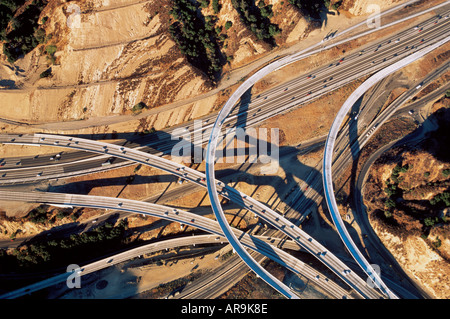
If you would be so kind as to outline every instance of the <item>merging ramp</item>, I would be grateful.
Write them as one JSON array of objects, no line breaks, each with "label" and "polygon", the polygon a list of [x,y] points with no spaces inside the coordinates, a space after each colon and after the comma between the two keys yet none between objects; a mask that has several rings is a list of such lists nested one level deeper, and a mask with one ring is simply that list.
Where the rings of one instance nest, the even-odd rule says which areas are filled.
[{"label": "merging ramp", "polygon": [[[220,195],[232,201],[255,214],[263,220],[289,237],[326,266],[359,294],[362,298],[380,298],[380,294],[376,290],[369,287],[361,278],[320,243],[286,218],[280,215],[265,205],[220,181],[216,180],[216,188]],[[26,135],[22,134],[0,135],[0,143],[24,144],[31,144],[64,147],[98,153],[103,153],[160,169],[169,173],[206,188],[206,174],[172,161],[140,151],[113,144],[66,136],[43,134]]]},{"label": "merging ramp", "polygon": [[325,196],[331,216],[341,238],[346,247],[355,260],[358,264],[384,293],[390,298],[396,299],[398,298],[386,285],[370,263],[365,258],[359,250],[348,232],[339,213],[336,200],[334,194],[334,189],[332,179],[332,172],[333,150],[339,130],[343,122],[354,103],[368,90],[374,85],[389,75],[399,70],[409,64],[421,58],[428,53],[443,45],[449,41],[450,37],[446,38],[415,53],[385,68],[368,79],[352,93],[350,97],[345,102],[339,111],[333,123],[327,138],[324,154],[323,165],[324,170],[323,181]]},{"label": "merging ramp", "polygon": [[[152,216],[168,220],[199,229],[215,235],[212,242],[219,243],[224,240],[223,232],[216,221],[199,215],[161,205],[133,200],[99,196],[35,192],[30,192],[0,191],[0,200],[18,201],[56,205],[66,205],[74,207],[85,207],[101,209],[108,209]],[[233,234],[241,240],[244,246],[273,260],[297,274],[303,275],[316,283],[336,298],[351,298],[347,291],[316,270],[272,244],[273,238],[254,236],[232,227]],[[120,262],[144,253],[147,248],[139,247],[113,257],[109,257],[82,267],[80,275],[84,275],[110,266],[115,263]],[[62,274],[24,288],[5,294],[1,298],[16,298],[22,295],[45,288],[67,279],[68,274]],[[195,244],[204,237],[193,239],[197,236],[187,236],[187,238],[179,239],[175,242],[185,246]],[[164,241],[152,244],[151,249],[166,249],[172,243]],[[293,242],[288,242],[285,248],[298,249],[298,245]],[[278,242],[277,238],[274,243]]]}]

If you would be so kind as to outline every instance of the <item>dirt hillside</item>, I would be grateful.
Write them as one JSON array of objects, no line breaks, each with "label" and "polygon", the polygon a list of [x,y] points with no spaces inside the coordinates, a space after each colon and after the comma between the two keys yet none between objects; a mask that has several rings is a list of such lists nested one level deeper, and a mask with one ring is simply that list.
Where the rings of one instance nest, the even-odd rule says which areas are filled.
[{"label": "dirt hillside", "polygon": [[450,279],[448,275],[450,270],[450,226],[449,222],[450,202],[450,159],[448,153],[442,149],[442,145],[448,145],[450,114],[448,107],[448,97],[441,102],[435,104],[440,107],[427,121],[437,121],[439,128],[433,132],[421,143],[412,149],[401,147],[393,149],[385,153],[371,168],[367,182],[364,189],[364,197],[372,226],[386,247],[390,250],[401,266],[417,280],[436,298],[450,299]]},{"label": "dirt hillside", "polygon": [[[45,40],[23,58],[12,64],[6,61],[6,56],[1,55],[0,77],[7,85],[0,92],[3,107],[0,110],[0,118],[36,123],[72,120],[81,120],[105,116],[130,114],[133,107],[140,102],[149,109],[198,96],[216,87],[202,71],[193,66],[177,46],[168,29],[174,20],[170,13],[174,0],[143,1],[123,0],[98,0],[76,1],[49,0],[42,12],[36,27],[45,30]],[[203,18],[215,16],[214,27],[220,36],[219,47],[221,54],[226,60],[223,64],[221,77],[226,78],[230,72],[258,59],[275,47],[297,42],[305,38],[313,29],[321,27],[322,21],[305,17],[303,13],[287,1],[267,0],[263,3],[271,8],[270,23],[276,25],[280,31],[275,37],[273,45],[257,37],[241,19],[231,0],[220,0],[219,12],[215,13],[212,5],[200,9],[200,14]],[[367,14],[366,6],[362,1],[344,0],[341,4],[342,12],[351,15]],[[214,104],[209,102],[209,106],[195,106],[189,110],[182,110],[181,119],[194,113],[202,114],[210,111]],[[397,2],[388,0],[376,0],[382,9]],[[164,126],[173,124],[173,114],[164,116]]]}]

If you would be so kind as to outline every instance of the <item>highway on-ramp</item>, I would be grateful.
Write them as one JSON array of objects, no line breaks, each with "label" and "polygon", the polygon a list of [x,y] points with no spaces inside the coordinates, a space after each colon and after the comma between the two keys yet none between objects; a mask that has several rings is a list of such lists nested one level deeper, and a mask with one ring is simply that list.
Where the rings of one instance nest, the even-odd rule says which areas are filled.
[{"label": "highway on-ramp", "polygon": [[[217,222],[211,219],[178,209],[150,203],[133,200],[100,196],[36,192],[27,193],[10,191],[0,191],[0,200],[10,200],[62,206],[84,207],[115,210],[138,214],[143,214],[173,221],[199,229],[215,235],[214,242],[219,243],[223,240],[223,233]],[[275,246],[279,239],[263,237],[256,237],[237,229],[233,228],[233,232],[242,242],[245,246],[268,257],[284,266],[295,273],[300,274],[312,280],[337,298],[349,298],[347,292],[328,278],[301,261]],[[89,273],[111,265],[113,261],[120,262],[143,253],[143,248],[135,248],[116,257],[108,257],[82,268],[80,275]],[[68,274],[55,276],[53,280],[48,279],[36,284],[4,294],[0,298],[15,298],[23,294],[45,288],[59,280],[67,278]],[[190,245],[193,236],[184,237],[183,245]],[[293,249],[298,249],[298,245],[294,242],[289,242],[286,247]],[[165,241],[154,244],[164,249],[167,247]]]},{"label": "highway on-ramp", "polygon": [[351,108],[362,95],[371,87],[376,83],[385,77],[413,62],[421,58],[428,53],[448,42],[450,37],[446,38],[411,55],[389,66],[368,79],[351,94],[339,111],[330,130],[325,147],[323,165],[324,169],[323,180],[325,197],[334,223],[342,240],[347,248],[360,266],[383,292],[391,298],[397,298],[381,279],[372,266],[361,253],[352,239],[345,226],[340,215],[335,198],[332,180],[332,160],[334,152],[333,149],[339,129]]}]

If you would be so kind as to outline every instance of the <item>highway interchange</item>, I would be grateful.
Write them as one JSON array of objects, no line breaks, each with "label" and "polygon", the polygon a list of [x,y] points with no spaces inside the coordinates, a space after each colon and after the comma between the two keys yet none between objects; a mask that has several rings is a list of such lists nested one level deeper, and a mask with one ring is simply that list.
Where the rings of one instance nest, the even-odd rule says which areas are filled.
[{"label": "highway interchange", "polygon": [[[365,281],[323,246],[299,228],[292,220],[299,217],[297,212],[306,212],[310,204],[320,198],[320,176],[310,181],[310,189],[316,190],[315,200],[311,201],[305,200],[310,192],[305,191],[296,198],[296,207],[283,216],[261,203],[214,178],[214,165],[209,166],[205,174],[180,164],[175,163],[161,156],[170,150],[171,144],[167,142],[170,137],[170,130],[164,134],[162,139],[152,139],[144,148],[129,142],[125,146],[72,137],[42,134],[26,135],[0,135],[0,142],[7,144],[44,145],[75,149],[78,152],[62,153],[60,161],[41,158],[5,159],[0,182],[5,185],[28,183],[44,180],[69,177],[136,163],[155,167],[202,187],[208,187],[208,193],[213,203],[213,209],[220,207],[217,195],[227,198],[253,213],[277,230],[277,238],[285,236],[318,259],[346,283],[362,298],[377,298],[384,297],[382,293],[367,286]],[[283,58],[271,64],[270,70],[261,70],[244,82],[228,101],[221,113],[212,115],[203,121],[212,123],[216,116],[216,122],[227,127],[235,127],[256,125],[266,119],[296,107],[364,76],[383,70],[396,63],[414,55],[418,57],[424,54],[421,50],[440,41],[447,42],[448,32],[448,10],[420,24],[420,29],[410,28],[380,42],[368,45],[358,53],[348,55],[309,74],[305,74],[283,85],[267,91],[246,101],[241,101],[239,109],[235,107],[240,97],[255,83],[267,74],[287,63]],[[293,261],[281,250],[275,247],[276,254],[271,254],[260,247],[250,247],[248,242],[234,234],[236,229],[227,228],[228,224],[209,225],[213,220],[206,221],[201,218],[188,215],[187,219],[173,219],[176,221],[196,227],[226,237],[241,257],[248,253],[241,243],[275,260],[279,261],[282,256],[287,259],[281,261],[283,265],[318,281],[323,280],[322,285],[338,299],[348,295],[325,277],[311,269],[306,272],[305,267],[296,268],[299,261]],[[71,206],[91,206],[128,211],[139,213],[146,210],[147,203],[135,203],[129,200],[91,198],[74,202],[74,195],[58,195],[58,199],[48,200],[55,195],[44,193],[39,195],[31,194],[10,193],[1,191],[0,195],[22,201],[28,201]],[[347,157],[352,156],[354,142],[341,138],[339,148],[345,149],[334,158],[333,171],[338,171],[334,167],[348,163]],[[373,132],[372,125],[379,126],[391,116],[393,112],[371,124],[359,136],[360,149]],[[282,286],[277,289],[290,298],[296,298],[295,293]],[[213,126],[208,124],[207,130],[203,133],[202,144],[206,143]],[[167,212],[169,208],[163,207],[159,217],[169,219]],[[110,157],[116,158],[113,165],[101,166]],[[447,65],[434,74],[433,78],[448,69]],[[255,264],[250,267],[262,277],[266,275],[263,269],[260,273],[254,268]],[[208,146],[215,145],[217,134],[209,141]],[[347,135],[345,131],[349,125],[340,130],[342,137]],[[101,154],[100,156],[89,156],[86,152]],[[189,130],[194,129],[192,124],[184,126]],[[271,278],[265,278],[270,284],[274,284]],[[207,151],[207,156],[216,153]],[[395,111],[401,102],[391,110]],[[216,218],[222,214],[219,209]],[[425,79],[423,84],[431,80]],[[213,159],[206,163],[214,163]],[[234,238],[228,236],[231,232]],[[219,221],[226,222],[225,218]]]}]

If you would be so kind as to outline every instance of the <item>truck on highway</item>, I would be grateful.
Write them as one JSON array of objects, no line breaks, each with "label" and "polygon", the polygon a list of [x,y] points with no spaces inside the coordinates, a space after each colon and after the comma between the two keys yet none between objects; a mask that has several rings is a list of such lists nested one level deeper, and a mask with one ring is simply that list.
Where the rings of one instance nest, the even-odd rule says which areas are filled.
[{"label": "truck on highway", "polygon": [[102,163],[102,166],[107,166],[112,164],[113,160],[113,158],[109,158],[108,160]]}]

